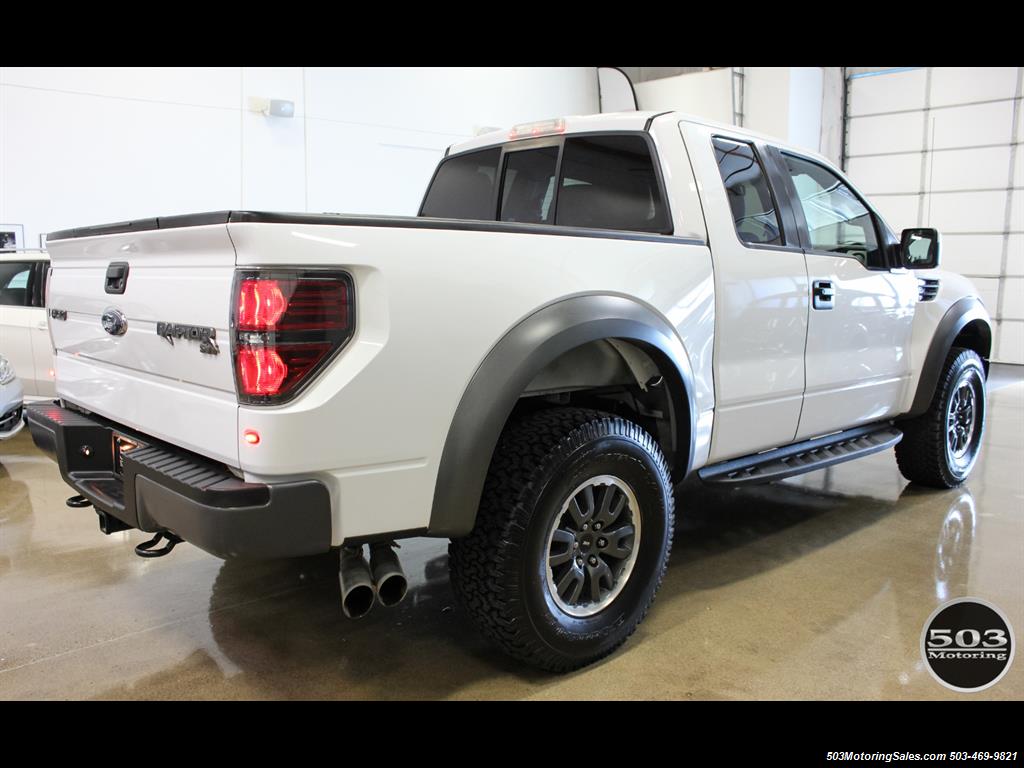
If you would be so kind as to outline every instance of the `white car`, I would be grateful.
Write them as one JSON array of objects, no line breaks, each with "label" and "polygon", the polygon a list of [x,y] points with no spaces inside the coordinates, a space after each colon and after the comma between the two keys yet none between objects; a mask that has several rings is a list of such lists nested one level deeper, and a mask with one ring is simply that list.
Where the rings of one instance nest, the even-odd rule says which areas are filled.
[{"label": "white car", "polygon": [[15,252],[0,252],[0,350],[16,368],[24,388],[27,400],[53,399],[55,393],[53,350],[49,333],[45,306],[45,290],[49,261],[46,251],[19,251]]},{"label": "white car", "polygon": [[21,382],[17,379],[14,367],[10,363],[4,356],[0,353],[0,440],[9,439],[18,433],[24,425],[23,414],[23,388]]},{"label": "white car", "polygon": [[138,553],[161,556],[183,539],[222,556],[292,557],[340,548],[343,606],[352,616],[401,598],[405,586],[390,541],[411,536],[449,537],[452,586],[465,611],[493,641],[517,658],[553,671],[573,669],[605,656],[625,641],[646,614],[665,572],[674,528],[674,486],[694,473],[706,483],[765,483],[894,447],[899,468],[912,481],[938,487],[957,486],[975,465],[984,426],[986,377],[992,334],[988,315],[967,279],[938,269],[939,235],[933,228],[894,233],[843,174],[818,155],[743,130],[673,113],[626,113],[562,119],[484,135],[451,148],[432,178],[418,218],[234,211],[150,219],[52,233],[47,240],[53,266],[48,305],[56,357],[58,403],[27,408],[36,444],[55,452],[64,479],[98,512],[102,531],[136,528],[157,534]]}]

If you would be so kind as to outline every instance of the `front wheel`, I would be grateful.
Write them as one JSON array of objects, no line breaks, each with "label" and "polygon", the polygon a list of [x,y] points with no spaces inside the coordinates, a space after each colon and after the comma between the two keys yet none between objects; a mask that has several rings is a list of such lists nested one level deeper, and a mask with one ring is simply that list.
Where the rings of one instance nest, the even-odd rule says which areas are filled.
[{"label": "front wheel", "polygon": [[982,361],[975,351],[955,347],[949,353],[929,409],[922,415],[903,423],[904,438],[896,446],[896,457],[901,473],[910,481],[936,488],[952,488],[963,482],[969,475],[977,460],[985,427],[986,407],[985,373]]},{"label": "front wheel", "polygon": [[671,546],[674,521],[672,486],[666,460],[652,437],[635,423],[597,411],[577,408],[551,408],[532,415],[506,428],[491,464],[474,530],[466,537],[452,541],[449,549],[452,584],[458,600],[481,631],[510,655],[546,670],[569,671],[609,655],[627,639],[644,617],[664,576]]}]

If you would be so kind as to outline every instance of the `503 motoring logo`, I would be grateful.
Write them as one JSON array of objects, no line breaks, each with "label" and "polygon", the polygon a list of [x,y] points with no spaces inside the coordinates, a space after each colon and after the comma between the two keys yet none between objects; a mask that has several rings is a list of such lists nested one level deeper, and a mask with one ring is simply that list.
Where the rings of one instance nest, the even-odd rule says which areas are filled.
[{"label": "503 motoring logo", "polygon": [[921,639],[922,655],[933,677],[944,686],[960,692],[975,692],[983,690],[997,683],[1009,669],[1015,650],[1012,628],[1007,618],[999,608],[985,601],[974,598],[960,598],[945,603],[935,610],[926,622]]}]

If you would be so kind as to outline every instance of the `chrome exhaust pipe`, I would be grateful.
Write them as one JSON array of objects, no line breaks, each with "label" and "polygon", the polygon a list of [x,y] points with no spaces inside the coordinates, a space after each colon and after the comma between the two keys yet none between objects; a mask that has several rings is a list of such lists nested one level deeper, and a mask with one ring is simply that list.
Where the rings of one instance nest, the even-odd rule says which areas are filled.
[{"label": "chrome exhaust pipe", "polygon": [[343,611],[348,618],[360,618],[368,613],[374,605],[375,590],[369,567],[363,555],[362,545],[357,547],[343,547],[341,552],[339,576]]},{"label": "chrome exhaust pipe", "polygon": [[403,600],[407,592],[407,580],[396,553],[393,548],[398,546],[394,541],[372,544],[370,550],[370,568],[377,597],[382,606],[389,607],[396,605]]}]

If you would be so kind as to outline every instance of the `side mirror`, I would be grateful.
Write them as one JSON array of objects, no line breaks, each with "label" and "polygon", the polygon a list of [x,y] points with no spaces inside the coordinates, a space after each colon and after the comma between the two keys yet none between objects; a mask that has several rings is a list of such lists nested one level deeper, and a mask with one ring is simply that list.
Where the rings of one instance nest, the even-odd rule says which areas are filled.
[{"label": "side mirror", "polygon": [[900,249],[900,261],[903,267],[909,269],[931,269],[939,266],[939,245],[940,239],[938,231],[932,228],[911,228],[902,231]]}]

